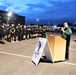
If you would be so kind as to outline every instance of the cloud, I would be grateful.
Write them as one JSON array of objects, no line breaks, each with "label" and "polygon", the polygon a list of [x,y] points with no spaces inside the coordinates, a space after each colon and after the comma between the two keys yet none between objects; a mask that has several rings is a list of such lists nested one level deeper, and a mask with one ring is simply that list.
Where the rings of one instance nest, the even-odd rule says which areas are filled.
[{"label": "cloud", "polygon": [[[10,11],[18,13],[23,12],[25,9],[27,12],[28,6],[27,8],[27,4],[32,3],[30,4],[34,3],[33,4],[41,2],[43,0],[34,1],[30,0],[26,1],[28,0],[12,0],[14,1],[10,0],[0,0],[0,4],[5,5],[11,5],[7,7],[6,11]],[[17,9],[15,8],[19,8],[19,10]]]},{"label": "cloud", "polygon": [[39,4],[28,4],[26,5],[30,8],[28,9],[36,9],[34,8],[45,9],[46,7],[46,5],[41,3],[37,3]]},{"label": "cloud", "polygon": [[0,10],[5,10],[12,5],[14,5],[12,3],[8,1],[8,2],[5,0],[0,0]]},{"label": "cloud", "polygon": [[[43,6],[44,11],[42,11],[40,10],[40,12],[39,13],[40,15],[38,15],[40,19],[44,19],[49,21],[50,20],[51,21],[51,20],[55,20],[56,21],[57,20],[57,21],[60,20],[60,21],[71,21],[74,22],[76,20],[76,15],[75,14],[76,14],[75,6],[76,6],[76,1],[72,1],[72,0],[66,0],[66,1],[59,0],[57,1],[57,0],[54,0],[52,1],[51,0],[46,3],[46,5],[42,6],[41,5],[31,5],[31,9],[37,9],[37,8],[42,9]],[[36,6],[32,8],[32,6]],[[37,14],[34,14],[34,15],[37,15]],[[32,17],[34,17],[32,16]],[[40,7],[39,6],[40,6]],[[45,7],[44,6],[45,6]],[[58,19],[58,20],[57,20]]]},{"label": "cloud", "polygon": [[6,10],[7,11],[11,11],[15,13],[19,14],[23,16],[26,16],[26,19],[29,19],[35,21],[37,17],[38,19],[39,17],[39,19],[48,21],[51,20],[55,20],[55,22],[58,18],[58,20],[61,19],[59,20],[64,19],[70,19],[70,17],[73,21],[75,19],[76,15],[76,9],[75,11],[76,7],[75,9],[76,5],[76,1],[74,0],[33,0],[35,1],[30,0],[26,1],[28,0],[12,0],[14,1],[10,0],[0,0],[0,9]]},{"label": "cloud", "polygon": [[50,7],[49,5],[48,10],[47,9],[45,13],[47,14],[51,14],[50,15],[55,18],[56,16],[58,18],[60,15],[60,19],[62,17],[68,17],[69,15],[69,17],[73,15],[76,11],[75,9],[76,3],[76,1],[72,1],[68,0],[65,2],[61,1],[63,0],[57,1],[53,0],[55,1],[48,1],[48,4],[52,4],[52,7]]},{"label": "cloud", "polygon": [[[28,7],[26,14],[27,13],[33,17],[35,17],[36,16],[37,17],[41,16],[40,13],[41,15],[43,11],[44,12],[46,7],[48,7],[44,4],[40,3],[36,4],[27,4],[27,8]],[[34,16],[32,15],[34,14]]]}]

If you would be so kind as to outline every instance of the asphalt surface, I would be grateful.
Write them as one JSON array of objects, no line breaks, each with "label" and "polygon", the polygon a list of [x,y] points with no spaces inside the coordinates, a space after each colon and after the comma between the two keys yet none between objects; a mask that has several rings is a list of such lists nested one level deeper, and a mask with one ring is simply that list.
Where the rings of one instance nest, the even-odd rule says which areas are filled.
[{"label": "asphalt surface", "polygon": [[[70,52],[70,59],[67,61],[62,62],[58,62],[54,63],[54,64],[48,61],[42,60],[41,60],[37,66],[31,62],[31,59],[33,55],[33,53],[35,49],[37,42],[39,38],[29,39],[31,40],[25,40],[13,43],[7,42],[7,40],[5,45],[1,44],[0,45],[0,75],[76,75],[76,36],[74,33],[71,38],[70,50],[69,54]],[[42,56],[46,55],[44,54],[44,52]]]}]

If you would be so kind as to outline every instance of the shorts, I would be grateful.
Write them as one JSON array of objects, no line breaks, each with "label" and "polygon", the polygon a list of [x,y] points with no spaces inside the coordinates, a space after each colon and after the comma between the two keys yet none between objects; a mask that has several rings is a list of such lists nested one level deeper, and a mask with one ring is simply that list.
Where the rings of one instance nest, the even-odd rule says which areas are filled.
[{"label": "shorts", "polygon": [[16,32],[15,35],[18,36],[19,36],[19,32]]},{"label": "shorts", "polygon": [[2,34],[0,34],[0,40],[2,40]]},{"label": "shorts", "polygon": [[14,37],[14,33],[11,33],[11,37]]}]

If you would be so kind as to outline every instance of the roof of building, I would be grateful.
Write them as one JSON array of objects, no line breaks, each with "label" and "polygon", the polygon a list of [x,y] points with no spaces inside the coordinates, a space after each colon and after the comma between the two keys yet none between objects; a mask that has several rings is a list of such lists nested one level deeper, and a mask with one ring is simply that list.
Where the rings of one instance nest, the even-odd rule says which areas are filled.
[{"label": "roof of building", "polygon": [[[22,16],[15,13],[11,13],[13,14],[20,17],[24,17],[25,19],[25,16]],[[0,10],[0,12],[6,13],[10,13],[8,11]]]}]

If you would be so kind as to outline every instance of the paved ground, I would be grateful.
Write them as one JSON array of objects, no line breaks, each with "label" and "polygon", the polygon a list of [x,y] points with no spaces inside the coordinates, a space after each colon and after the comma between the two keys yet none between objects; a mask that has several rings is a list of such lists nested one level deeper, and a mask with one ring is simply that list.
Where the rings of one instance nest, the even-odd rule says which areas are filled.
[{"label": "paved ground", "polygon": [[42,62],[41,60],[38,66],[36,66],[31,62],[31,58],[35,49],[35,46],[38,40],[38,38],[34,39],[26,40],[14,43],[5,42],[7,43],[4,45],[0,44],[0,75],[76,75],[76,44],[75,39],[76,41],[76,35],[72,35],[71,41],[70,52],[70,60],[68,61],[55,63],[53,64],[49,62],[44,62],[46,61]]}]

